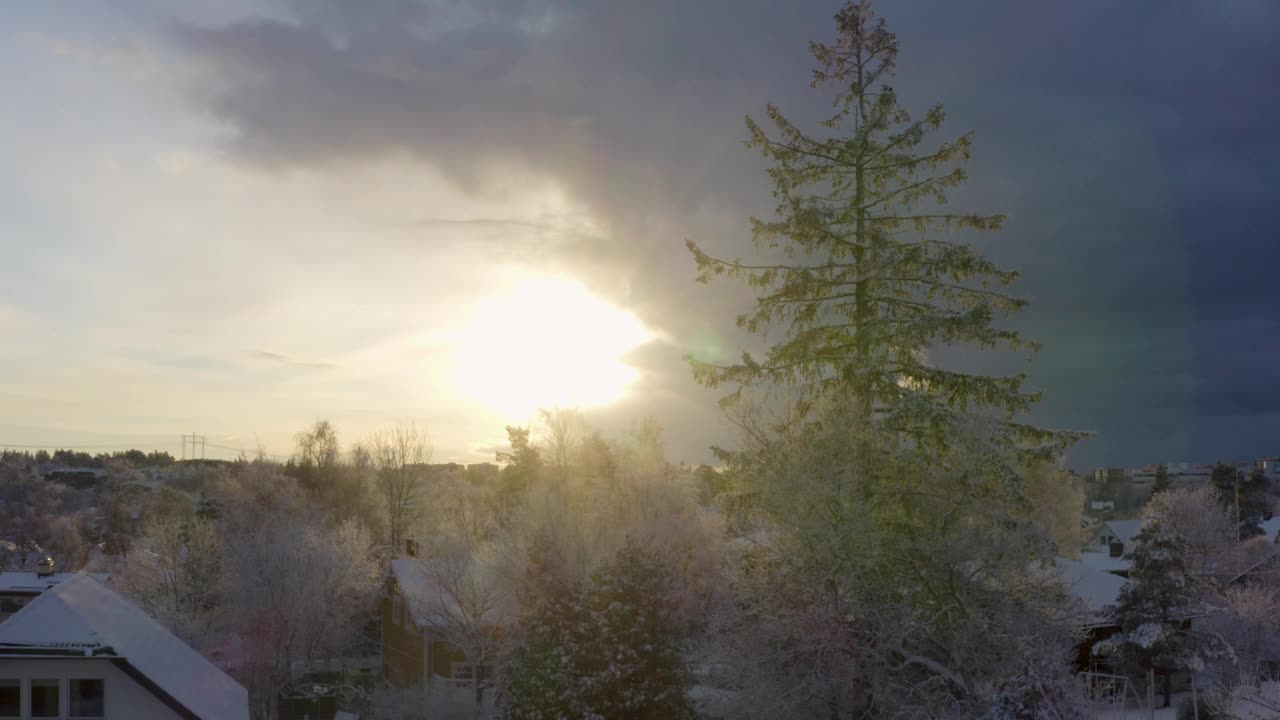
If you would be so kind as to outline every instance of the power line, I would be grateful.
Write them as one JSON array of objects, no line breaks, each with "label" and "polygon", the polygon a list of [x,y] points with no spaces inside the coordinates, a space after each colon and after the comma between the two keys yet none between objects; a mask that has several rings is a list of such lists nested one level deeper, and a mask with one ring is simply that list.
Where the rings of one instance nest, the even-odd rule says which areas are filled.
[{"label": "power line", "polygon": [[[291,459],[291,455],[283,455],[256,449],[250,450],[244,447],[234,447],[207,442],[207,436],[193,435],[181,435],[183,439],[181,443],[163,442],[145,444],[153,449],[166,448],[181,448],[185,454],[186,447],[190,441],[193,452],[198,444],[201,449],[212,448],[234,452],[251,457],[260,455],[286,461]],[[139,449],[139,444],[127,443],[119,443],[92,445],[69,445],[57,443],[37,444],[12,443],[0,441],[0,450],[12,449],[35,450],[84,450]]]},{"label": "power line", "polygon": [[224,446],[212,443],[208,443],[208,447],[238,452],[246,456],[254,456],[261,455],[287,461],[291,457],[289,456],[270,453],[263,450],[258,450],[250,451],[243,447],[235,448],[237,447]]},{"label": "power line", "polygon": [[[129,443],[120,443],[97,445],[75,445],[53,444],[25,444],[0,442],[0,448],[42,449],[49,450],[68,450],[91,449],[116,449],[129,446]],[[164,447],[176,447],[175,443],[154,443],[153,446]]]}]

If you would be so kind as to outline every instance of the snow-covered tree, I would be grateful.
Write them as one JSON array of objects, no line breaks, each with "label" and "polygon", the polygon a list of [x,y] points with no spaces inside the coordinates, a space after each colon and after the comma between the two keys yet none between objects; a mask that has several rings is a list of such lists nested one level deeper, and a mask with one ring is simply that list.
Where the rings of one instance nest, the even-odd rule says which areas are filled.
[{"label": "snow-covered tree", "polygon": [[[718,658],[746,705],[763,717],[785,712],[793,717],[932,717],[987,708],[1008,691],[1009,658],[1037,658],[1025,666],[1065,682],[1071,675],[1066,663],[1075,630],[1068,598],[1051,575],[1034,569],[1053,560],[1054,545],[1032,518],[1015,454],[993,441],[978,418],[943,457],[878,431],[855,404],[833,402],[823,409],[822,421],[803,433],[767,439],[741,455],[729,470],[754,506],[763,537],[742,538],[749,548],[734,580],[746,617],[728,619],[725,636],[733,643]],[[1046,715],[1058,701],[1055,693],[1041,695]],[[773,640],[758,648],[757,633]]]},{"label": "snow-covered tree", "polygon": [[552,720],[587,716],[587,706],[576,682],[575,648],[584,634],[581,584],[574,578],[558,544],[545,534],[535,538],[528,551],[528,558],[516,589],[521,607],[520,623],[498,675],[497,709],[500,720]]},{"label": "snow-covered tree", "polygon": [[143,534],[134,544],[133,550],[119,567],[112,568],[114,582],[149,614],[197,650],[208,651],[224,610],[225,584],[222,540],[216,526],[203,519],[184,520],[170,516],[160,516],[148,520]]},{"label": "snow-covered tree", "polygon": [[1113,613],[1122,631],[1095,646],[1095,652],[1116,657],[1121,670],[1133,674],[1145,674],[1151,670],[1163,677],[1164,707],[1170,705],[1173,673],[1183,671],[1201,671],[1210,659],[1230,656],[1231,649],[1219,635],[1210,631],[1196,631],[1191,624],[1192,619],[1205,614],[1206,579],[1189,570],[1187,563],[1189,542],[1178,530],[1157,516],[1151,516],[1144,523],[1136,536],[1131,555],[1130,583],[1122,591]]},{"label": "snow-covered tree", "polygon": [[1234,521],[1224,508],[1218,493],[1212,486],[1186,490],[1171,490],[1155,495],[1143,510],[1143,517],[1150,521],[1158,521],[1178,534],[1185,542],[1183,557],[1187,570],[1192,573],[1209,575],[1226,573],[1232,569],[1237,533]]},{"label": "snow-covered tree", "polygon": [[378,585],[380,567],[372,550],[372,540],[362,526],[350,519],[331,531],[315,518],[277,516],[260,525],[230,524],[227,537],[228,589],[233,624],[246,647],[246,656],[238,673],[263,717],[274,717],[276,691],[293,676],[295,664],[331,657],[345,650],[355,638],[369,614]]},{"label": "snow-covered tree", "polygon": [[672,575],[655,552],[639,544],[627,543],[611,561],[599,568],[585,587],[573,582],[545,545],[531,563],[525,597],[533,606],[522,623],[522,635],[504,668],[499,705],[503,720],[582,718],[690,719],[697,716],[687,693],[691,682],[683,650],[683,635],[672,598]]},{"label": "snow-covered tree", "polygon": [[682,655],[683,635],[675,614],[673,575],[651,548],[628,542],[613,560],[594,574],[583,603],[592,632],[579,663],[582,685],[594,714],[603,718],[682,719],[696,716],[687,695],[690,682],[686,661]]},{"label": "snow-covered tree", "polygon": [[1209,669],[1219,683],[1243,682],[1253,683],[1266,678],[1266,662],[1280,656],[1280,593],[1274,587],[1264,584],[1230,587],[1224,594],[1221,612],[1203,622],[1207,629],[1218,633],[1235,652],[1230,662],[1216,663]]}]

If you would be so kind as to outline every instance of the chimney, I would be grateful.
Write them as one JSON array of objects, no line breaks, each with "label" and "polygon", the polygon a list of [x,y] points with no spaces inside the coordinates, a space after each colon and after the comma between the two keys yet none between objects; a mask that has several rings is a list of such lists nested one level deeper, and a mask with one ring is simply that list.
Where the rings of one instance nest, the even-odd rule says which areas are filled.
[{"label": "chimney", "polygon": [[38,577],[48,577],[54,575],[54,562],[52,558],[47,557],[37,564],[36,572]]}]

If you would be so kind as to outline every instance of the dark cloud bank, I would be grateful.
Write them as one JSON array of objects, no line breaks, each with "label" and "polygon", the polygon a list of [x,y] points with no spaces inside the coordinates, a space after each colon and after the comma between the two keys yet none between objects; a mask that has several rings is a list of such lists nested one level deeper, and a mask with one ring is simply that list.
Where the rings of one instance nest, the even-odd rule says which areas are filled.
[{"label": "dark cloud bank", "polygon": [[[1075,467],[1280,453],[1280,221],[1275,213],[1280,156],[1272,119],[1280,115],[1273,77],[1280,66],[1280,6],[1260,0],[1143,3],[902,0],[880,4],[903,47],[896,85],[910,106],[947,103],[950,134],[977,131],[971,185],[954,203],[1012,215],[1006,232],[982,242],[994,257],[1024,272],[1023,290],[1035,303],[1019,322],[1047,345],[1033,364],[1033,378],[1047,393],[1037,418],[1046,424],[1097,430],[1100,436],[1072,454]],[[269,172],[298,167],[336,168],[382,156],[408,154],[479,190],[503,169],[520,168],[558,181],[607,225],[604,235],[571,235],[529,251],[528,261],[572,271],[673,334],[678,346],[736,344],[729,320],[750,296],[724,286],[697,286],[682,244],[686,236],[728,253],[747,253],[746,215],[771,208],[760,160],[742,146],[742,116],[773,100],[795,117],[817,117],[826,98],[808,88],[807,41],[829,37],[835,2],[740,1],[571,2],[475,0],[332,2],[293,6],[292,21],[252,18],[220,27],[176,25],[169,36],[200,78],[192,91],[209,113],[235,129],[229,149],[237,160]],[[667,424],[675,454],[705,458],[704,445],[721,437],[711,395],[693,386],[679,362],[680,348],[643,350],[635,360],[649,372],[642,404]]]}]

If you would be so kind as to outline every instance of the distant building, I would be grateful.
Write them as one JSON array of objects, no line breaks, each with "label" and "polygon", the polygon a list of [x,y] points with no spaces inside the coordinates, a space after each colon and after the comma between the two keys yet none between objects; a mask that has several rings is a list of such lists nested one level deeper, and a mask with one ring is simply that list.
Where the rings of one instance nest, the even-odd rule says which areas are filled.
[{"label": "distant building", "polygon": [[1273,480],[1280,480],[1280,457],[1263,457],[1256,460],[1254,464],[1254,469],[1261,471]]},{"label": "distant building", "polygon": [[469,464],[466,467],[468,477],[473,482],[484,482],[497,478],[500,472],[500,467],[494,463],[486,462]]},{"label": "distant building", "polygon": [[[1193,489],[1207,484],[1211,478],[1213,465],[1194,465],[1183,462],[1165,464],[1171,487],[1175,489]],[[1153,485],[1160,465],[1146,465],[1129,471],[1129,476],[1134,485],[1146,487]]]},{"label": "distant building", "polygon": [[1127,479],[1127,471],[1123,468],[1099,468],[1093,472],[1094,482],[1100,484],[1104,484],[1123,481]]},{"label": "distant building", "polygon": [[429,477],[433,480],[438,481],[460,481],[466,479],[468,470],[467,466],[456,463],[440,463],[427,465],[430,473]]},{"label": "distant building", "polygon": [[225,720],[249,720],[249,705],[245,689],[127,600],[90,575],[80,573],[56,583],[0,625],[0,716],[22,718],[74,718],[78,720],[100,720],[121,718]]}]

